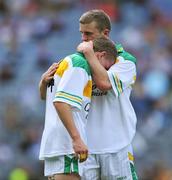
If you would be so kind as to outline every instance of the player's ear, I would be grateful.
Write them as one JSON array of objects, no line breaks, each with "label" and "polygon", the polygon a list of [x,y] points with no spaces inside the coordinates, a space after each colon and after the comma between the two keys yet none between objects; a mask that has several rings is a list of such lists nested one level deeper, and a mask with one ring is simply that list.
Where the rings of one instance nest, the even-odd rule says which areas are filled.
[{"label": "player's ear", "polygon": [[95,52],[95,54],[98,60],[100,59],[100,53],[102,52]]},{"label": "player's ear", "polygon": [[95,52],[95,54],[98,59],[99,60],[100,60],[104,57],[106,56],[106,51],[101,51],[103,52]]},{"label": "player's ear", "polygon": [[100,51],[100,56],[103,57],[105,57],[107,55],[106,51],[102,51],[101,53]]},{"label": "player's ear", "polygon": [[104,36],[106,36],[108,38],[109,37],[109,33],[110,33],[109,29],[105,29],[103,32]]}]

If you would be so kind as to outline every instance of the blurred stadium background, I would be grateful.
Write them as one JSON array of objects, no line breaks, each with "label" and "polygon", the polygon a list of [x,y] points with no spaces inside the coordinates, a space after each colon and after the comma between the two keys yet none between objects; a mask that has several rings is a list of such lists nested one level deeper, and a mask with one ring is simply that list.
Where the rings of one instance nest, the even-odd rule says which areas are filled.
[{"label": "blurred stadium background", "polygon": [[40,100],[38,90],[38,83],[43,72],[54,62],[75,51],[77,45],[80,41],[80,36],[78,23],[78,19],[82,13],[89,9],[97,8],[101,8],[107,12],[112,20],[112,27],[111,38],[117,43],[122,43],[125,49],[137,56],[138,62],[138,70],[137,81],[131,98],[138,118],[137,133],[134,141],[134,145],[136,166],[140,180],[172,180],[172,160],[171,156],[172,140],[172,58],[172,0],[77,0],[1,0],[0,3],[0,180],[43,180],[43,165],[38,159],[40,140],[44,123],[44,102]]}]

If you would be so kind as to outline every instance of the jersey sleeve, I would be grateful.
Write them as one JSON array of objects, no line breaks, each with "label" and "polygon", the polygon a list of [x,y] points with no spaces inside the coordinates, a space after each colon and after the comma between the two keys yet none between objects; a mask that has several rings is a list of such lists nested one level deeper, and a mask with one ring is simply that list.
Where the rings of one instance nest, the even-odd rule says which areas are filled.
[{"label": "jersey sleeve", "polygon": [[82,69],[81,68],[71,67],[66,70],[61,78],[61,79],[58,85],[53,102],[64,102],[70,105],[79,109],[81,109],[83,96],[83,92],[86,82],[87,84],[88,78],[86,72]]},{"label": "jersey sleeve", "polygon": [[135,83],[136,77],[136,66],[133,62],[126,60],[124,61],[119,61],[115,64],[108,70],[108,74],[110,82],[112,86],[112,90],[113,90],[116,96],[116,97],[120,96],[120,95],[125,89],[130,87]]}]

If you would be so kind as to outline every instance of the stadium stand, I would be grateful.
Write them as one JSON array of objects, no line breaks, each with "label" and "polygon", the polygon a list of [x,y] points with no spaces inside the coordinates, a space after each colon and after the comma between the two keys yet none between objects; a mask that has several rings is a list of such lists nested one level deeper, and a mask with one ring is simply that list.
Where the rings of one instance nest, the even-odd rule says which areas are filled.
[{"label": "stadium stand", "polygon": [[89,9],[101,7],[105,9],[112,19],[112,27],[111,38],[117,43],[121,43],[126,49],[137,57],[138,61],[138,72],[137,81],[132,96],[132,100],[138,119],[137,131],[134,143],[134,147],[138,174],[141,180],[168,180],[172,179],[171,141],[172,133],[172,83],[172,1],[168,0],[158,0],[146,1],[148,0],[114,1],[90,0],[40,0],[36,1],[32,0],[2,0],[0,3],[0,104],[0,180],[16,180],[43,180],[43,165],[38,159],[40,140],[44,123],[44,109],[45,103],[39,99],[38,84],[41,75],[48,67],[52,63],[73,52],[80,41],[80,36],[78,23],[78,19],[82,13]]}]

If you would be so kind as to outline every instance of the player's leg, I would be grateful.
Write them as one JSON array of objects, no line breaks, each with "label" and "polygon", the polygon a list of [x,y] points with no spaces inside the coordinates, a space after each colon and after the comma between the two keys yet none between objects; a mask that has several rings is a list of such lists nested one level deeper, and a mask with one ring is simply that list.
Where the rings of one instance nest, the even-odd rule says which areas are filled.
[{"label": "player's leg", "polygon": [[82,175],[81,180],[100,180],[100,170],[99,161],[97,157],[97,155],[89,155],[84,165],[83,170],[83,177]]},{"label": "player's leg", "polygon": [[131,146],[127,146],[127,147],[123,149],[117,153],[112,153],[102,154],[100,155],[101,171],[101,180],[120,180],[118,179],[127,180],[138,180],[134,165],[134,159],[132,151]]},{"label": "player's leg", "polygon": [[61,156],[50,158],[46,158],[45,160],[44,175],[48,177],[48,180],[79,180],[81,175],[82,175],[83,170],[83,164],[85,163],[79,163],[78,159],[73,155],[63,155],[65,156]]}]

